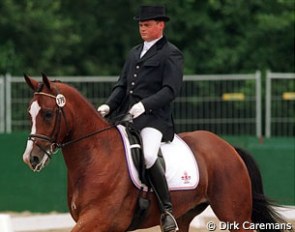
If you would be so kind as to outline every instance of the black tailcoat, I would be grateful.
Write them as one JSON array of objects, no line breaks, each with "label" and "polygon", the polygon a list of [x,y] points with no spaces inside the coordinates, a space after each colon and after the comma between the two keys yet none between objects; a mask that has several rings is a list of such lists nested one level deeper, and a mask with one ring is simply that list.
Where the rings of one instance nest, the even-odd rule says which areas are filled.
[{"label": "black tailcoat", "polygon": [[171,109],[171,103],[179,93],[182,84],[183,76],[183,56],[180,50],[174,45],[167,41],[165,35],[151,47],[141,59],[140,54],[143,48],[143,44],[138,45],[131,49],[129,53],[117,83],[115,85],[111,94],[106,103],[110,106],[112,118],[119,115],[126,114],[133,105],[141,100],[145,109],[145,113],[134,119],[134,126],[139,130],[145,127],[151,127],[160,130],[163,134],[163,141],[172,141],[174,133],[174,127]]}]

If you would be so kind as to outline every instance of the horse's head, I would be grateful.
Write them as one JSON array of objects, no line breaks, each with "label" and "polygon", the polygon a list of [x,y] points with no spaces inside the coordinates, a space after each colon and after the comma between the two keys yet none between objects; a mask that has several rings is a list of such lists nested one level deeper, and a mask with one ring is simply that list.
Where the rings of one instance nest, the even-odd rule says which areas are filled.
[{"label": "horse's head", "polygon": [[34,96],[31,101],[28,109],[28,113],[32,121],[31,133],[28,138],[26,150],[23,155],[24,162],[34,171],[39,171],[46,166],[50,159],[66,136],[68,132],[68,126],[65,117],[66,99],[58,86],[58,84],[50,81],[45,74],[42,74],[43,78],[43,82],[38,82],[24,74],[24,76],[27,83],[34,91]]}]

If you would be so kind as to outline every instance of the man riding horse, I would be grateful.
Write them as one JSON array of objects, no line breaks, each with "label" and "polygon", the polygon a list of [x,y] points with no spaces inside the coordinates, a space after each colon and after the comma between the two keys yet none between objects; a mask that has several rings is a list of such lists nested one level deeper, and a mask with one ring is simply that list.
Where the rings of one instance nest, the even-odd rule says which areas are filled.
[{"label": "man riding horse", "polygon": [[140,133],[142,140],[145,163],[151,182],[153,189],[157,196],[159,202],[161,213],[161,222],[162,230],[166,232],[171,231],[175,231],[179,229],[172,213],[172,205],[164,171],[157,157],[160,145],[162,141],[172,141],[174,134],[174,126],[171,111],[171,104],[178,94],[182,85],[183,73],[183,56],[181,52],[178,48],[168,41],[164,33],[165,24],[169,19],[163,6],[141,6],[139,10],[139,14],[133,18],[139,23],[139,32],[141,37],[144,42],[134,47],[130,51],[118,80],[105,104],[98,107],[98,111],[104,116],[109,115],[116,117],[122,115],[131,114],[133,118],[133,125]]}]

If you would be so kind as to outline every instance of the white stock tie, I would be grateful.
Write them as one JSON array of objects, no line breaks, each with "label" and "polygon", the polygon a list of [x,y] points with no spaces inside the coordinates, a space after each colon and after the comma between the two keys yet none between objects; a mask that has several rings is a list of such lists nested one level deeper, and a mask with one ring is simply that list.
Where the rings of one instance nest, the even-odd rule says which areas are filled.
[{"label": "white stock tie", "polygon": [[146,46],[144,46],[142,51],[141,52],[140,57],[141,59],[148,50],[148,47]]}]

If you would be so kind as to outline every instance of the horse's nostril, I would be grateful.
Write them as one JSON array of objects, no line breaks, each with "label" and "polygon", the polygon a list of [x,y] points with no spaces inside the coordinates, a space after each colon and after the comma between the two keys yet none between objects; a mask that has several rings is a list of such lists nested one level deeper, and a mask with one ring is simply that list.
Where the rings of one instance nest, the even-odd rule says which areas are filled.
[{"label": "horse's nostril", "polygon": [[39,158],[36,156],[32,156],[30,160],[33,167],[37,165],[39,162]]}]

